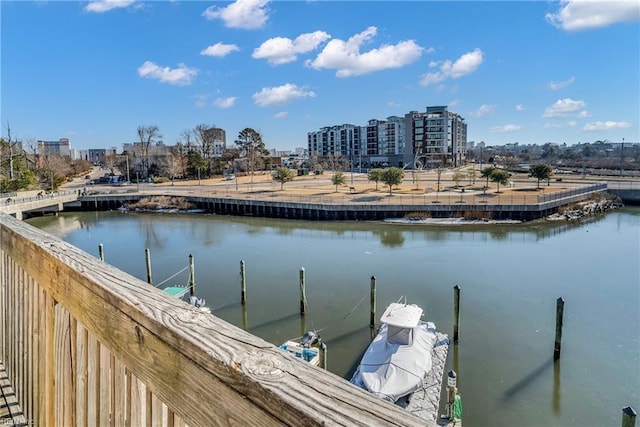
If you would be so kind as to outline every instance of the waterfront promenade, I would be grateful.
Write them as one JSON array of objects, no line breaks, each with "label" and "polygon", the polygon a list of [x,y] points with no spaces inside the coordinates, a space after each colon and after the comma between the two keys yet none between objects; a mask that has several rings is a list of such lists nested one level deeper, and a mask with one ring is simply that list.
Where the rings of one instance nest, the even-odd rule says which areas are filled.
[{"label": "waterfront promenade", "polygon": [[406,172],[402,183],[393,187],[391,194],[386,184],[369,181],[364,173],[345,173],[346,183],[337,187],[331,183],[332,173],[328,171],[321,175],[298,176],[283,186],[272,179],[271,174],[266,172],[257,172],[252,176],[248,174],[229,180],[219,176],[207,179],[169,182],[160,184],[132,183],[126,186],[97,185],[93,186],[85,185],[84,179],[77,179],[65,185],[63,189],[85,190],[90,194],[130,194],[192,196],[208,196],[259,200],[288,201],[297,203],[346,204],[478,204],[524,205],[544,203],[555,199],[558,193],[566,193],[602,181],[599,177],[584,179],[579,178],[554,177],[548,182],[541,182],[538,189],[537,180],[524,174],[515,174],[508,185],[499,187],[494,183],[487,183],[485,178],[466,179],[455,182],[451,171],[443,172],[439,181],[435,171],[425,171],[414,174],[410,171]]}]

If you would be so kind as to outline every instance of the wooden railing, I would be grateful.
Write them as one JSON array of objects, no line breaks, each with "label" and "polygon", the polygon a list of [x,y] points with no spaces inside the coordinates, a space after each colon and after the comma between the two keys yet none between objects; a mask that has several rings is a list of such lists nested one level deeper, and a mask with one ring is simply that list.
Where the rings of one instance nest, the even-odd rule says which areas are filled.
[{"label": "wooden railing", "polygon": [[271,344],[174,298],[60,240],[5,214],[0,214],[0,355],[27,420],[36,426],[114,426],[314,425],[425,425],[424,421],[393,405],[379,400],[337,376],[291,357]]}]

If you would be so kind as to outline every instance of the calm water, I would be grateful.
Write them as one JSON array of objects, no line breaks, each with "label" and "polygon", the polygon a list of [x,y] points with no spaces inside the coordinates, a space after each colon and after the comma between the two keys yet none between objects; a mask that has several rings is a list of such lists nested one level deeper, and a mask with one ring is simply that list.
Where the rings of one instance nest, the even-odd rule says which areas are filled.
[{"label": "calm water", "polygon": [[[453,334],[453,285],[462,287],[460,344],[450,348],[448,368],[458,371],[465,426],[619,426],[622,407],[630,405],[640,410],[640,208],[628,208],[581,224],[462,227],[429,227],[360,222],[325,223],[200,215],[130,214],[113,212],[73,213],[28,220],[33,224],[96,256],[100,242],[104,245],[106,261],[146,281],[144,250],[150,248],[154,283],[160,283],[188,265],[188,254],[195,255],[197,290],[219,317],[243,328],[239,281],[239,261],[246,263],[248,301],[246,327],[251,332],[277,345],[307,329],[319,329],[329,349],[329,370],[347,378],[369,342],[369,277],[377,277],[378,318],[386,305],[402,297],[425,308],[425,318],[435,322],[441,332]],[[555,367],[552,362],[556,298],[565,298],[562,359]],[[309,311],[304,324],[299,317],[299,268],[305,267]],[[186,270],[165,284],[187,283]]]}]

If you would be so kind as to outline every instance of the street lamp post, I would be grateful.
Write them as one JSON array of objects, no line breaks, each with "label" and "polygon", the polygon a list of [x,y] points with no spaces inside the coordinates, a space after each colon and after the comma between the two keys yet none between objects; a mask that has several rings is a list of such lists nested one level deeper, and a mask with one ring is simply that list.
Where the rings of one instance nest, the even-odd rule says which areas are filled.
[{"label": "street lamp post", "polygon": [[624,151],[624,136],[622,139],[621,151],[620,158],[620,176],[624,175],[623,174],[624,162],[623,149]]}]

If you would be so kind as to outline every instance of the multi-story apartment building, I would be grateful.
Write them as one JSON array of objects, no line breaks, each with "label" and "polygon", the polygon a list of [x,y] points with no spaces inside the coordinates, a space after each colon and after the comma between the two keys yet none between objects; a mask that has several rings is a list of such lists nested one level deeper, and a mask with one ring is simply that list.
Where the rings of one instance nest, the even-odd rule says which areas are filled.
[{"label": "multi-story apartment building", "polygon": [[412,111],[404,116],[407,122],[408,139],[412,142],[413,153],[416,159],[424,166],[428,168],[436,168],[444,165],[461,166],[466,158],[467,125],[464,119],[459,115],[449,111],[447,106],[427,107],[425,112]]},{"label": "multi-story apartment building", "polygon": [[365,142],[363,128],[350,124],[339,125],[321,128],[319,131],[308,133],[308,145],[309,155],[315,155],[319,157],[338,156],[342,156],[346,157],[350,164],[354,165],[359,163],[363,156],[364,143]]},{"label": "multi-story apartment building", "polygon": [[85,159],[94,164],[98,164],[102,163],[104,157],[107,153],[107,149],[89,149],[87,153],[87,159]]},{"label": "multi-story apartment building", "polygon": [[52,155],[69,156],[71,155],[70,146],[70,142],[68,138],[61,138],[57,141],[47,141],[39,140],[37,141],[38,153],[45,155]]},{"label": "multi-story apartment building", "polygon": [[224,129],[213,127],[205,130],[204,134],[204,138],[208,141],[210,141],[211,153],[209,153],[211,157],[222,157],[223,153],[226,148],[226,133]]},{"label": "multi-story apartment building", "polygon": [[403,116],[390,116],[385,120],[373,119],[368,121],[367,125],[361,127],[349,124],[324,127],[317,131],[308,133],[309,154],[324,157],[330,155],[341,155],[349,159],[351,164],[366,167],[395,166],[401,168],[419,161],[419,167],[438,167],[444,164],[456,166],[463,164],[466,157],[467,126],[463,118],[457,114],[449,111],[446,106],[427,107],[427,111],[422,113],[413,111]]}]

